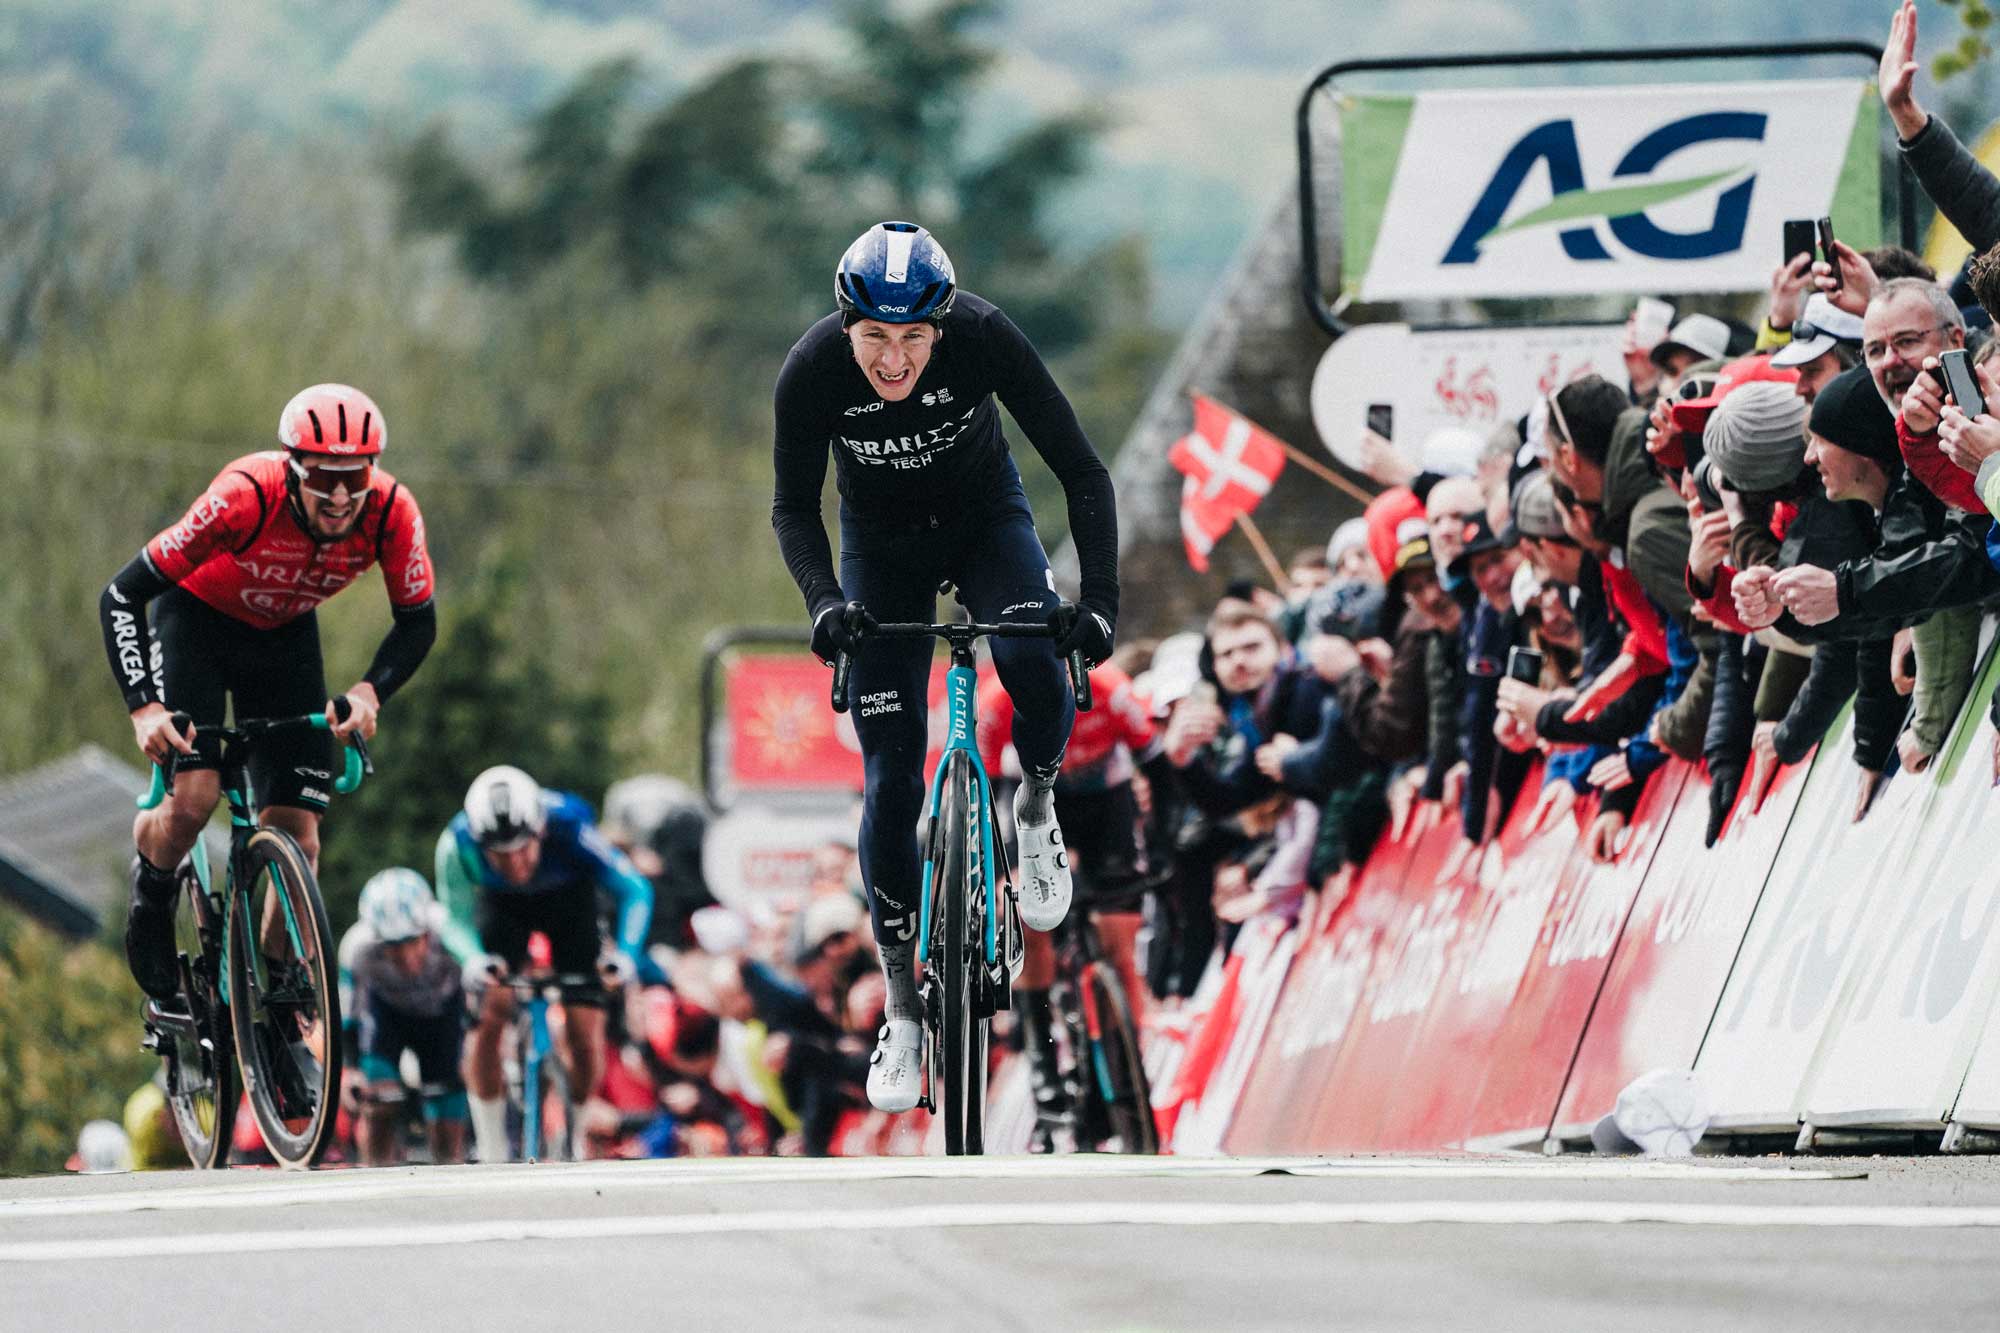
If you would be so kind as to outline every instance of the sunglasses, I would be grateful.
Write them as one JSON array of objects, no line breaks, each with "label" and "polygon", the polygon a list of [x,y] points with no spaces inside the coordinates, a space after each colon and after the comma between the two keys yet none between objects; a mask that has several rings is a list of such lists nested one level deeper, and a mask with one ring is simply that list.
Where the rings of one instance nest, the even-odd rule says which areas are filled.
[{"label": "sunglasses", "polygon": [[346,459],[324,463],[303,463],[295,456],[288,461],[292,470],[299,480],[300,490],[324,500],[333,500],[337,489],[344,486],[350,498],[366,495],[372,482],[373,463],[365,460]]}]

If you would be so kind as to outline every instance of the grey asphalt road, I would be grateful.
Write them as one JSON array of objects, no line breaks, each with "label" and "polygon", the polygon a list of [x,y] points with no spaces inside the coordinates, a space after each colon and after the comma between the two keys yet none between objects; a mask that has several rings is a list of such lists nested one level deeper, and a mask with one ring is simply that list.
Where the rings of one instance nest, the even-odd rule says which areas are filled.
[{"label": "grey asphalt road", "polygon": [[1047,1159],[668,1162],[287,1173],[256,1171],[0,1180],[0,1329],[176,1330],[871,1329],[1067,1330],[1388,1328],[1782,1330],[1993,1327],[2000,1297],[2000,1160],[1972,1158],[1715,1159],[1689,1162],[1461,1157],[1312,1159]]}]

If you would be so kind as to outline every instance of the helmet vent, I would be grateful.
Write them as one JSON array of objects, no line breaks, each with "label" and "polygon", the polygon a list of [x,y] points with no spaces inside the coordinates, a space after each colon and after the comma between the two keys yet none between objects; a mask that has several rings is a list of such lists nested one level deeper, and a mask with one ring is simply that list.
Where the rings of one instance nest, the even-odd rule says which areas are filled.
[{"label": "helmet vent", "polygon": [[316,411],[307,408],[307,414],[312,423],[316,443],[324,444],[324,437],[322,427]]},{"label": "helmet vent", "polygon": [[372,420],[372,412],[365,412],[360,433],[360,444],[365,447],[368,441],[370,424]]},{"label": "helmet vent", "polygon": [[337,404],[339,435],[339,440],[342,444],[347,442],[347,429],[344,403]]}]

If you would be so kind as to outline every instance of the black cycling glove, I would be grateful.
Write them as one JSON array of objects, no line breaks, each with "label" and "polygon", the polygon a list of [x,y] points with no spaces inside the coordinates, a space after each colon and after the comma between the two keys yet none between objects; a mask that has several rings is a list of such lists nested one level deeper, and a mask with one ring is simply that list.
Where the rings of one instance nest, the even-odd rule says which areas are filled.
[{"label": "black cycling glove", "polygon": [[1055,649],[1058,656],[1067,658],[1070,654],[1080,652],[1087,667],[1099,665],[1111,656],[1114,637],[1114,627],[1110,617],[1084,603],[1080,605],[1064,605],[1051,612],[1049,622],[1056,635]]},{"label": "black cycling glove", "polygon": [[861,635],[876,628],[877,622],[858,601],[828,604],[816,614],[811,631],[811,651],[824,663],[832,665],[839,653],[845,652],[851,655],[858,649]]}]

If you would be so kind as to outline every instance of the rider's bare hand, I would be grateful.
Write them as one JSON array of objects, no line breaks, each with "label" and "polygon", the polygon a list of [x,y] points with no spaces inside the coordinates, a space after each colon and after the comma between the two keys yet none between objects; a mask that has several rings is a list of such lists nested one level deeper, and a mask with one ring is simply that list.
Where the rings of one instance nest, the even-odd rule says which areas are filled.
[{"label": "rider's bare hand", "polygon": [[352,687],[345,695],[350,707],[345,722],[339,719],[334,703],[329,701],[325,714],[335,736],[344,738],[348,735],[358,733],[364,741],[374,739],[380,705],[379,699],[372,684],[364,681]]},{"label": "rider's bare hand", "polygon": [[173,716],[163,704],[152,702],[131,713],[138,746],[152,762],[164,765],[173,750],[189,756],[195,753],[192,741],[195,734],[195,726],[190,722],[184,736],[174,725]]}]

